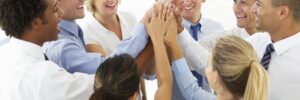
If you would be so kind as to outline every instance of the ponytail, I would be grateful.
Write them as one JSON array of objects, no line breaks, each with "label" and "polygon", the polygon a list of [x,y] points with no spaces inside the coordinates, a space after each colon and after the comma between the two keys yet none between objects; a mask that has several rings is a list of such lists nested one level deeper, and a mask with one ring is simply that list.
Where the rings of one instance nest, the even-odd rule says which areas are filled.
[{"label": "ponytail", "polygon": [[106,100],[105,95],[106,94],[103,88],[104,87],[100,87],[99,89],[94,92],[91,96],[89,100]]},{"label": "ponytail", "polygon": [[243,100],[267,100],[268,92],[269,79],[268,78],[267,72],[259,63],[258,61],[252,60],[249,65],[250,69],[250,71],[246,87],[245,92],[243,98]]},{"label": "ponytail", "polygon": [[268,95],[269,85],[269,81],[268,75],[266,71],[260,64],[256,53],[253,47],[247,42],[239,37],[233,36],[228,35],[219,39],[214,48],[212,54],[212,65],[214,69],[218,71],[218,73],[221,77],[227,89],[233,94],[234,98],[238,99],[243,98],[243,100],[266,100]]}]

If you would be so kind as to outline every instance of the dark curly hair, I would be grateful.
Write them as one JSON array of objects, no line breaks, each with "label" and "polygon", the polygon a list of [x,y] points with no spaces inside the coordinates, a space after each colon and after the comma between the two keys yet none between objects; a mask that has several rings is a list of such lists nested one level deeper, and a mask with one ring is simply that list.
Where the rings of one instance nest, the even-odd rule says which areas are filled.
[{"label": "dark curly hair", "polygon": [[126,54],[120,54],[122,55],[117,55],[111,58],[109,58],[102,63],[97,70],[95,77],[95,81],[94,88],[95,91],[90,98],[90,100],[127,100],[132,96],[139,90],[139,86],[141,74],[136,64],[134,59],[130,56]]},{"label": "dark curly hair", "polygon": [[34,19],[38,17],[42,18],[44,17],[44,13],[47,7],[46,0],[1,0],[0,3],[0,25],[5,32],[7,34],[5,35],[12,36],[17,38],[21,38],[24,32],[31,29],[31,23]]}]

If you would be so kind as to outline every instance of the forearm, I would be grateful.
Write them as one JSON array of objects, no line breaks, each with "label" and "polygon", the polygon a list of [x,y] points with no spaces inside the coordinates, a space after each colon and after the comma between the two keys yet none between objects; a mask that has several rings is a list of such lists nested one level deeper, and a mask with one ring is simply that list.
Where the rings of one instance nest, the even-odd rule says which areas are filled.
[{"label": "forearm", "polygon": [[158,81],[159,85],[164,84],[168,84],[172,85],[172,76],[171,69],[167,56],[165,48],[162,40],[158,40],[154,42],[153,41],[154,49],[155,58],[156,66],[156,71],[158,79]]},{"label": "forearm", "polygon": [[174,43],[168,44],[167,43],[166,47],[168,51],[169,57],[170,55],[170,60],[173,61],[174,61],[183,57],[183,55],[181,49],[181,48],[178,42],[174,42],[176,43],[172,42]]},{"label": "forearm", "polygon": [[150,41],[149,40],[146,46],[143,51],[139,54],[136,60],[136,62],[140,71],[143,72],[145,72],[148,68],[148,66],[150,62],[153,57],[154,52],[153,49],[152,42]]},{"label": "forearm", "polygon": [[103,56],[107,56],[108,55],[106,51],[102,48],[102,46],[94,44],[87,44],[86,47],[88,52],[99,53]]}]

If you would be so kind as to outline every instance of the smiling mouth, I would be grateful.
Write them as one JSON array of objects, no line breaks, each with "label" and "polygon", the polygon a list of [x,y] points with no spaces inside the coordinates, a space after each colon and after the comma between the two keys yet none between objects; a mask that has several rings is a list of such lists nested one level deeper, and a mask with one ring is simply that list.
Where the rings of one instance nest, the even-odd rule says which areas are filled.
[{"label": "smiling mouth", "polygon": [[195,6],[194,4],[193,4],[191,4],[186,6],[185,5],[184,10],[191,10],[196,7]]},{"label": "smiling mouth", "polygon": [[82,5],[80,5],[75,8],[77,9],[83,9],[85,7]]},{"label": "smiling mouth", "polygon": [[237,15],[236,18],[242,20],[240,19],[244,19],[248,16],[244,15]]},{"label": "smiling mouth", "polygon": [[117,5],[114,3],[110,3],[112,4],[104,5],[109,8],[113,8]]}]

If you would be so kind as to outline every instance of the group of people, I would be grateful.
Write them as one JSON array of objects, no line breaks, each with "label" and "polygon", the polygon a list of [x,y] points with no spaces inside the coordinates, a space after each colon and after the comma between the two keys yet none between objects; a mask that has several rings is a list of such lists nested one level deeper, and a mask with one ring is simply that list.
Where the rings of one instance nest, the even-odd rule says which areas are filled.
[{"label": "group of people", "polygon": [[[157,79],[158,88],[154,98],[161,100],[228,100],[238,100],[242,99],[249,100],[297,100],[300,96],[296,95],[300,90],[300,79],[296,78],[300,71],[297,65],[300,61],[300,14],[300,0],[234,0],[233,10],[237,20],[237,28],[225,31],[219,23],[208,18],[204,18],[201,12],[201,4],[206,0],[158,0],[145,14],[142,20],[138,21],[131,14],[118,11],[119,0],[0,0],[0,26],[8,37],[0,40],[0,80],[0,100],[126,100],[146,100],[144,79]],[[84,13],[86,6],[88,11]]]}]

